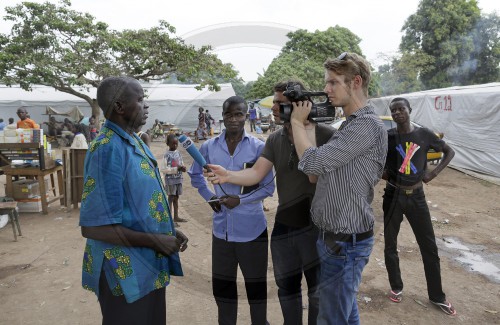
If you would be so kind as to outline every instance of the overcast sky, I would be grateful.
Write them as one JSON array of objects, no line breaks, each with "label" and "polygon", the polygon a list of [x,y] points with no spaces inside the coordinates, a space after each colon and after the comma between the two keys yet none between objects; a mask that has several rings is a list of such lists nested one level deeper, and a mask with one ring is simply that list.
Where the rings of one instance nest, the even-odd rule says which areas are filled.
[{"label": "overcast sky", "polygon": [[[307,29],[308,31],[323,30],[336,25],[347,28],[362,39],[361,46],[364,55],[375,65],[381,63],[379,53],[394,54],[397,50],[402,36],[401,29],[406,19],[417,10],[419,0],[370,0],[344,1],[332,0],[328,1],[266,0],[242,1],[217,0],[213,1],[199,0],[178,1],[172,0],[146,0],[134,1],[112,0],[72,0],[72,8],[77,11],[91,13],[97,20],[105,22],[114,30],[148,28],[157,25],[159,20],[165,20],[176,28],[178,36],[189,39],[202,32],[211,31],[204,36],[208,42],[220,42],[219,38],[232,31],[231,39],[221,46],[216,47],[214,51],[223,61],[232,63],[245,81],[255,80],[278,54],[280,40],[273,33],[285,30]],[[5,6],[12,6],[22,2],[21,0],[0,0],[0,33],[9,33],[11,25],[3,20]],[[479,6],[485,13],[496,11],[500,14],[500,0],[478,0]],[[257,30],[266,32],[262,33],[263,43],[256,42],[250,35],[255,36]],[[248,26],[240,32],[237,26]],[[37,0],[29,0],[33,2],[45,2]],[[274,42],[268,38],[276,38]],[[58,4],[56,0],[49,1]],[[234,40],[241,37],[241,41]]]}]

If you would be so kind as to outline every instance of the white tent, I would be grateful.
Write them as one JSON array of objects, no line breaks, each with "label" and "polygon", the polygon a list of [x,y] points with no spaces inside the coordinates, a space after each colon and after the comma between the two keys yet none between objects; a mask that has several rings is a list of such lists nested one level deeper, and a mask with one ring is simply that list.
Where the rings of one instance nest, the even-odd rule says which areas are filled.
[{"label": "white tent", "polygon": [[[143,83],[149,106],[149,117],[145,129],[151,127],[155,119],[173,124],[186,130],[194,130],[197,125],[198,106],[209,110],[214,120],[222,119],[222,104],[227,98],[236,95],[231,84],[220,84],[221,92],[210,92],[206,88],[200,91],[196,90],[194,85],[166,84],[153,83]],[[18,107],[25,106],[32,119],[39,123],[47,121],[48,117],[44,115],[47,106],[60,111],[65,112],[78,105],[84,116],[91,116],[91,109],[87,102],[80,98],[69,94],[57,91],[53,88],[44,86],[33,86],[33,91],[25,91],[18,86],[8,87],[0,84],[0,115],[6,122],[10,116],[18,120],[16,112]],[[78,90],[85,93],[92,98],[95,98],[96,88]]]},{"label": "white tent", "polygon": [[390,101],[397,96],[407,98],[413,110],[411,115],[411,119],[435,131],[444,133],[444,140],[455,150],[456,154],[450,165],[495,177],[500,177],[500,147],[499,143],[500,135],[500,83],[444,88],[386,97],[370,99],[378,115],[390,115],[389,106]]}]

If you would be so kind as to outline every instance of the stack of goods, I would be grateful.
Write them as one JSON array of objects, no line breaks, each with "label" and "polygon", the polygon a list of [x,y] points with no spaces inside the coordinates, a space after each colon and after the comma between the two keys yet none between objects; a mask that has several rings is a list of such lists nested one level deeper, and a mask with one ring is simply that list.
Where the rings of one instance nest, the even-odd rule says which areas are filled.
[{"label": "stack of goods", "polygon": [[16,128],[16,123],[10,124],[5,127],[3,131],[0,131],[0,143],[38,143],[43,144],[44,135],[42,129],[26,129]]},{"label": "stack of goods", "polygon": [[18,141],[17,131],[17,127],[15,123],[14,123],[6,126],[3,131],[3,135],[4,136],[0,137],[0,142],[3,143],[17,143]]}]

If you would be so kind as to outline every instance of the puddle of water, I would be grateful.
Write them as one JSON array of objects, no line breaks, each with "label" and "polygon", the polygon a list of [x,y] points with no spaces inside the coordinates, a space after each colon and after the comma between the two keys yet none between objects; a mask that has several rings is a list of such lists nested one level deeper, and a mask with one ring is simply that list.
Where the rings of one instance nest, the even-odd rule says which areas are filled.
[{"label": "puddle of water", "polygon": [[[500,284],[500,268],[496,264],[500,265],[500,254],[490,254],[484,253],[484,247],[477,246],[477,245],[471,248],[462,243],[456,239],[447,237],[448,238],[443,238],[443,242],[446,247],[445,251],[455,260],[459,262],[470,271],[477,272],[485,276],[489,279]],[[457,250],[459,254],[457,257]]]},{"label": "puddle of water", "polygon": [[497,278],[497,281],[500,281],[500,268],[496,267],[494,264],[484,261],[482,257],[469,252],[463,252],[462,256],[455,258],[459,261],[470,266],[471,270],[479,272],[489,277]]},{"label": "puddle of water", "polygon": [[445,244],[447,247],[463,251],[470,251],[470,249],[466,246],[462,244],[457,240],[456,240],[453,238],[445,238],[444,240]]}]

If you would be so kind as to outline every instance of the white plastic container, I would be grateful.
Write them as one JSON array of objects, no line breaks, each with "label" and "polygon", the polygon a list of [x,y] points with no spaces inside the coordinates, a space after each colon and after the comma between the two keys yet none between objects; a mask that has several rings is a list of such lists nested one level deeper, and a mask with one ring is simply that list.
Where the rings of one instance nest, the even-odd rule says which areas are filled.
[{"label": "white plastic container", "polygon": [[16,136],[5,136],[4,138],[4,142],[7,143],[18,143],[18,137]]},{"label": "white plastic container", "polygon": [[17,137],[17,130],[15,129],[11,129],[5,128],[4,131],[4,136],[7,137]]}]

